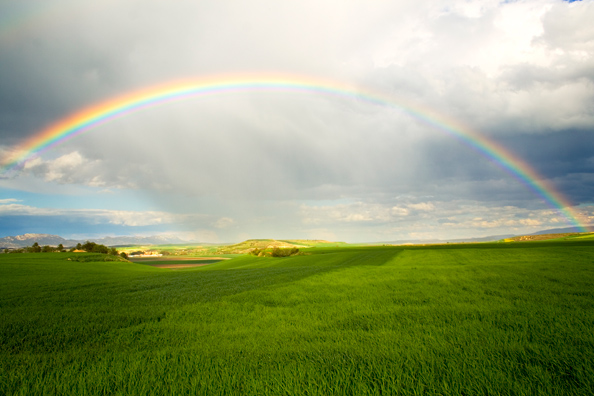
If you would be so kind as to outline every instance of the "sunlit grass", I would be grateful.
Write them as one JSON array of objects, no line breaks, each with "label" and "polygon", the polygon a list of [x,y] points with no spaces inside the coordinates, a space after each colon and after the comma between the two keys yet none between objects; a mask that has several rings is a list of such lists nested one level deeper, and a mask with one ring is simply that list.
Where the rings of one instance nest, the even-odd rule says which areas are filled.
[{"label": "sunlit grass", "polygon": [[534,244],[474,245],[392,248],[311,248],[308,255],[283,258],[242,257],[189,270],[172,271],[131,263],[83,263],[66,261],[64,254],[0,255],[1,394],[344,394],[497,394],[588,395],[594,391],[594,310],[594,243],[538,243]]}]

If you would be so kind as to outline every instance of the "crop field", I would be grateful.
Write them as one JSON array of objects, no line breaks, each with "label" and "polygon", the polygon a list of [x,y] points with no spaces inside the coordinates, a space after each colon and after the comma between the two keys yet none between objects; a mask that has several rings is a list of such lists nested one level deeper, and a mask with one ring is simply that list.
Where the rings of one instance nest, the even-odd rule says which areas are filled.
[{"label": "crop field", "polygon": [[594,395],[594,239],[576,239],[572,241],[396,247],[311,247],[304,254],[285,258],[242,256],[196,268],[171,270],[139,263],[74,260],[85,253],[0,254],[0,395],[14,395],[394,395]]}]

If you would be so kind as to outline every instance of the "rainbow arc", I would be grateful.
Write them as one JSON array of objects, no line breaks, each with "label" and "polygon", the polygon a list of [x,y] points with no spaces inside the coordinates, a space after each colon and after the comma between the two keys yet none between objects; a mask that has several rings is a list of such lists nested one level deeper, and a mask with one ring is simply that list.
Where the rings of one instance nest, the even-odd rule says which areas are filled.
[{"label": "rainbow arc", "polygon": [[503,170],[518,180],[566,218],[570,224],[583,232],[588,231],[579,219],[579,215],[572,207],[571,203],[551,184],[546,181],[527,163],[496,142],[454,120],[438,114],[429,109],[409,105],[386,95],[366,90],[360,91],[348,86],[335,82],[297,76],[282,76],[258,75],[256,76],[216,76],[197,80],[179,81],[135,91],[78,111],[60,120],[34,135],[18,147],[14,156],[5,160],[0,169],[0,174],[5,174],[21,166],[28,161],[46,151],[94,128],[99,125],[140,110],[165,103],[194,97],[219,94],[224,92],[260,90],[267,91],[288,91],[307,92],[333,96],[344,97],[399,109],[414,118],[455,138],[497,164]]}]

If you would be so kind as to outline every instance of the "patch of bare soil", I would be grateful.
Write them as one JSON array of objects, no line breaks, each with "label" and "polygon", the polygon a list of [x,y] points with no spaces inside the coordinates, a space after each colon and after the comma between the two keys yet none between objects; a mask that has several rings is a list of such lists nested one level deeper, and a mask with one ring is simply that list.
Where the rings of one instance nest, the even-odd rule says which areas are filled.
[{"label": "patch of bare soil", "polygon": [[205,266],[210,264],[153,264],[152,267],[163,268],[174,269],[178,269],[196,267]]},{"label": "patch of bare soil", "polygon": [[156,261],[160,262],[167,261],[193,261],[206,260],[210,261],[219,260],[228,260],[231,258],[223,257],[200,257],[178,256],[161,256],[159,257],[150,257],[134,258],[130,258],[130,261],[137,262],[147,262]]}]

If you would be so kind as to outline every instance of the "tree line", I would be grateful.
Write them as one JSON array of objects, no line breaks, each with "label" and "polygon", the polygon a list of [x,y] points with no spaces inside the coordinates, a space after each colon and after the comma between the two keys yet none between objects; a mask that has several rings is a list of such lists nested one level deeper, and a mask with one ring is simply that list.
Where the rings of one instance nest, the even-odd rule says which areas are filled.
[{"label": "tree line", "polygon": [[284,248],[274,247],[270,252],[266,249],[262,249],[256,248],[251,251],[250,250],[250,254],[255,256],[262,257],[268,256],[277,257],[287,257],[296,255],[300,254],[299,249],[295,247],[289,248]]},{"label": "tree line", "polygon": [[47,245],[41,246],[36,242],[31,246],[11,250],[5,249],[3,253],[41,253],[64,252],[84,251],[91,253],[97,253],[113,255],[120,255],[125,258],[126,258],[124,251],[120,254],[114,247],[110,248],[104,245],[95,243],[95,242],[86,241],[84,244],[79,243],[75,246],[67,249],[61,244],[55,247]]}]

